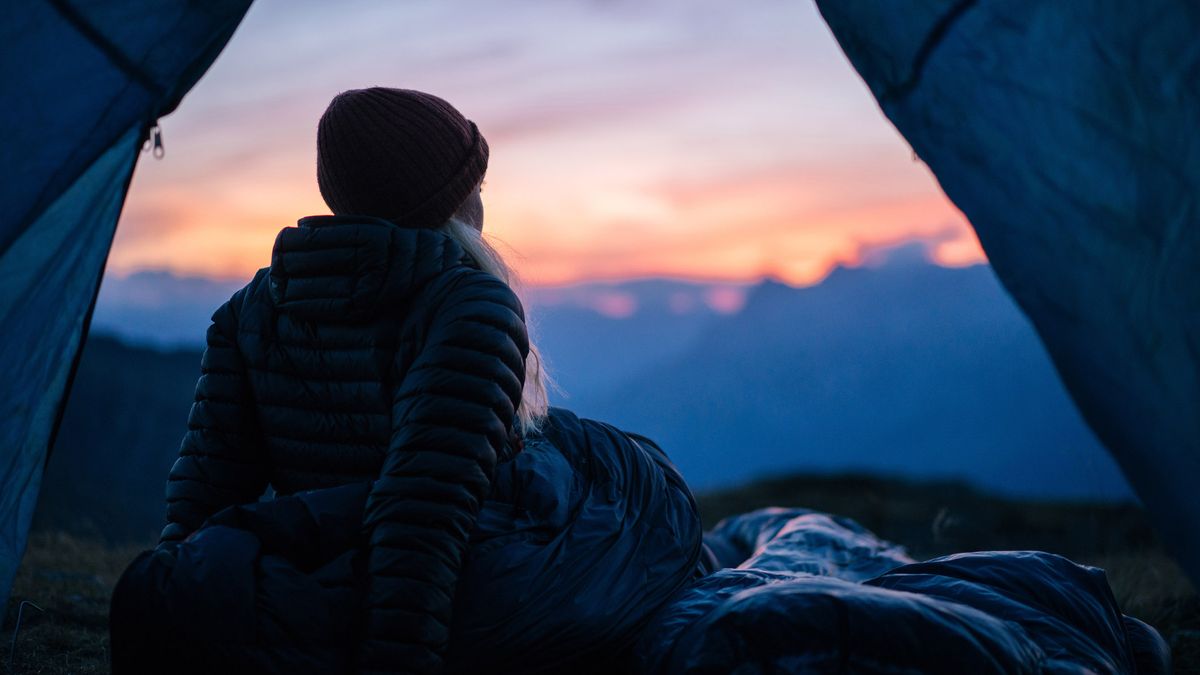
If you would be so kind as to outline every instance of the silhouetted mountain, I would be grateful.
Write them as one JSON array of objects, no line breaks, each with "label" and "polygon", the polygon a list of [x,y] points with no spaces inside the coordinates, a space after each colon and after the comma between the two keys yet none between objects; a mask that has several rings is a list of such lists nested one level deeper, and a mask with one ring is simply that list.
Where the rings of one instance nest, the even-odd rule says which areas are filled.
[{"label": "silhouetted mountain", "polygon": [[204,337],[212,312],[248,280],[225,280],[180,276],[161,270],[146,270],[126,276],[106,275],[101,286],[93,319],[93,329],[102,333],[114,333],[133,343],[165,347],[203,347]]},{"label": "silhouetted mountain", "polygon": [[[739,308],[746,284],[689,282],[667,279],[646,279],[622,282],[593,282],[560,287],[534,287],[527,294],[531,326],[540,344],[552,346],[545,351],[553,373],[568,399],[558,401],[569,405],[570,397],[606,390],[683,350],[713,317]],[[127,342],[166,348],[201,348],[212,312],[244,284],[244,280],[217,280],[176,275],[168,271],[152,270],[121,276],[109,275],[102,284],[93,322],[95,331],[118,335]]]},{"label": "silhouetted mountain", "polygon": [[1093,498],[1127,497],[1124,479],[1077,414],[1036,337],[986,266],[953,269],[909,261],[875,269],[838,267],[821,285],[797,289],[770,280],[753,289],[742,312],[714,321],[681,354],[607,391],[577,396],[573,404],[579,413],[604,419],[659,439],[695,487],[724,485],[783,470],[830,471],[860,470],[907,476],[959,478],[1004,494]]},{"label": "silhouetted mountain", "polygon": [[[532,291],[530,315],[543,350],[569,398],[558,400],[579,413],[647,434],[660,442],[696,488],[703,490],[782,473],[861,471],[917,478],[962,479],[1000,494],[1083,499],[1128,498],[1128,487],[1070,403],[1034,333],[985,266],[948,270],[902,254],[879,268],[838,268],[819,285],[797,289],[772,280],[750,287],[665,280],[590,284]],[[89,339],[47,474],[37,521],[43,526],[90,530],[118,538],[143,538],[161,526],[164,481],[179,446],[199,369],[199,348],[211,314],[240,284],[181,278],[165,273],[145,273],[107,284],[96,314],[98,327],[120,330],[122,341],[143,340],[168,319],[176,324],[155,343],[195,345],[187,350],[167,351],[131,346],[97,333]]]},{"label": "silhouetted mountain", "polygon": [[550,371],[561,389],[554,395],[557,403],[571,408],[576,397],[593,397],[600,392],[608,391],[646,370],[670,360],[682,352],[724,311],[739,304],[744,292],[740,285],[697,283],[666,279],[646,279],[617,283],[591,283],[562,288],[540,288],[531,290],[528,296],[533,333],[549,364]]}]

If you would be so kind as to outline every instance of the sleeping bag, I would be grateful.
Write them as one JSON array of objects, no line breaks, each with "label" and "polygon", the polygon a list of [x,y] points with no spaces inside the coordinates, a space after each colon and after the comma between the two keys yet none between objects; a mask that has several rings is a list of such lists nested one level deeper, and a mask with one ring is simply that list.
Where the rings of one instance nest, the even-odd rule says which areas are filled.
[{"label": "sleeping bag", "polygon": [[1102,571],[1044,552],[995,552],[963,553],[916,564],[897,546],[881,540],[851,520],[802,510],[768,509],[725,520],[704,538],[723,565],[734,565],[700,579],[665,605],[643,632],[636,650],[636,673],[662,675],[737,673],[741,675],[821,673],[944,673],[948,675],[999,673],[1170,673],[1169,649],[1153,627],[1121,614]]}]

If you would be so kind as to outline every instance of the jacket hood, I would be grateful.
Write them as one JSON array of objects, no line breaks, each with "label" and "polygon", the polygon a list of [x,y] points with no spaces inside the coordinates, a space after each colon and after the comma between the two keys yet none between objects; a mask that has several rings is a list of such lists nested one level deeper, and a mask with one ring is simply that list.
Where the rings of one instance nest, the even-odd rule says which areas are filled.
[{"label": "jacket hood", "polygon": [[435,276],[449,268],[473,264],[466,252],[450,236],[435,230],[402,227],[385,219],[361,216],[312,216],[301,219],[296,227],[284,228],[278,235],[274,246],[269,274],[270,296],[278,311],[306,320],[362,321],[375,317],[380,308],[403,302]]}]

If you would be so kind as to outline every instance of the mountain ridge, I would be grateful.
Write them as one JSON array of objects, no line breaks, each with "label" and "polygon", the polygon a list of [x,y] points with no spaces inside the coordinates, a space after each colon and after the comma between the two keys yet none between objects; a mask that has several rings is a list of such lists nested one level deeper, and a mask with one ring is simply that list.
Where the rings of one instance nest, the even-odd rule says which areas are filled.
[{"label": "mountain ridge", "polygon": [[[697,490],[713,490],[785,473],[827,474],[865,472],[908,480],[960,480],[997,494],[1016,497],[1113,501],[1132,496],[1118,470],[1075,411],[1034,332],[985,266],[947,269],[909,258],[877,267],[837,267],[819,284],[797,288],[772,279],[733,289],[742,295],[736,311],[705,305],[704,294],[728,285],[662,279],[604,283],[554,290],[560,297],[531,302],[530,322],[551,370],[567,392],[553,394],[553,403],[655,438]],[[212,310],[242,284],[233,281],[187,280],[173,286],[172,276],[147,274],[113,285],[102,299],[46,477],[41,523],[83,514],[95,520],[97,530],[131,528],[142,532],[161,523],[163,481],[178,450],[199,369],[199,343]],[[606,315],[593,302],[595,292],[629,294],[634,306],[624,319]],[[139,342],[139,336],[183,315],[193,323],[174,327],[174,336],[195,336],[183,349],[167,340]],[[114,303],[113,290],[138,291],[136,282],[154,285]],[[115,338],[104,333],[114,327],[125,331]]]}]

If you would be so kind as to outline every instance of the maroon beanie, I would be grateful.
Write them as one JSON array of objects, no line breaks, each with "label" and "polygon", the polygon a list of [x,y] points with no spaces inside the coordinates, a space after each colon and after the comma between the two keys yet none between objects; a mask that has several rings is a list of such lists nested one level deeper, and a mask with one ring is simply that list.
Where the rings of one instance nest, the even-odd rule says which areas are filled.
[{"label": "maroon beanie", "polygon": [[451,217],[485,175],[488,158],[488,145],[476,127],[443,99],[418,91],[377,87],[347,91],[336,96],[318,122],[317,176],[321,195],[334,214],[368,215],[389,219],[407,227],[437,227]]}]

